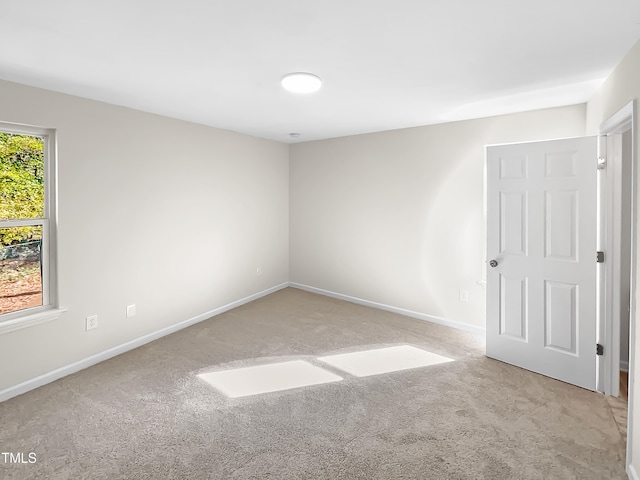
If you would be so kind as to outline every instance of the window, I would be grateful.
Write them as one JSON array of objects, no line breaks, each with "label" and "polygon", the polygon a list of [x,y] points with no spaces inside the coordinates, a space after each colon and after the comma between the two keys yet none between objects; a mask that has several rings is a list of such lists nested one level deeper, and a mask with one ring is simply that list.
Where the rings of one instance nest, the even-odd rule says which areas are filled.
[{"label": "window", "polygon": [[60,312],[57,301],[55,235],[56,227],[56,196],[55,139],[53,130],[0,123],[0,333],[17,329],[56,318]]}]

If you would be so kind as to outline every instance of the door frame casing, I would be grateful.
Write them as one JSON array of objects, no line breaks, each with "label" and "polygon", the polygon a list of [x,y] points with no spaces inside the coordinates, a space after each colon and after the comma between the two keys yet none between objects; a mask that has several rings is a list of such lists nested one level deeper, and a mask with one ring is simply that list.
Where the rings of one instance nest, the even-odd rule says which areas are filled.
[{"label": "door frame casing", "polygon": [[[598,390],[608,395],[618,396],[619,388],[620,346],[620,319],[618,315],[620,308],[618,269],[620,261],[619,251],[617,247],[620,243],[621,227],[620,223],[622,198],[621,183],[621,158],[608,158],[612,145],[611,136],[620,134],[631,129],[633,138],[634,124],[634,102],[630,102],[601,125],[600,134],[604,140],[600,146],[599,156],[606,159],[606,172],[600,179],[600,228],[598,250],[604,251],[606,260],[598,273],[599,286],[598,331],[599,342],[605,346],[605,355],[598,359]],[[636,212],[635,203],[636,197],[635,164],[631,161],[631,219],[632,223],[631,234],[631,293],[635,290],[635,236]],[[634,300],[632,294],[630,317],[634,316]],[[635,142],[632,137],[632,160],[635,154]],[[630,318],[630,329],[633,322]]]},{"label": "door frame casing", "polygon": [[[600,135],[615,135],[631,130],[631,241],[629,340],[628,411],[628,426],[633,424],[633,414],[635,363],[636,312],[637,304],[635,296],[637,281],[637,271],[636,267],[637,251],[636,245],[638,220],[637,215],[637,150],[636,101],[632,100],[601,124],[599,131]],[[604,336],[610,347],[615,344],[617,348],[608,348],[613,355],[604,355],[599,361],[598,374],[603,377],[602,388],[597,390],[610,394],[619,388],[620,346],[620,318],[612,315],[611,301],[621,302],[619,298],[608,298],[611,293],[611,288],[605,288],[615,282],[615,265],[603,270],[603,279],[605,287],[599,291],[600,301],[605,303],[605,307],[598,313],[605,316],[599,319],[599,334]],[[632,459],[633,428],[627,428],[627,444],[626,465],[628,473]],[[613,195],[621,196],[621,190],[613,188],[608,192],[607,201],[611,202]],[[621,239],[608,237],[604,248],[611,248]],[[603,228],[613,234],[611,217]],[[608,180],[609,189],[614,179],[611,175]],[[613,215],[621,216],[621,211],[612,211]],[[622,204],[618,200],[617,205]],[[600,380],[597,386],[601,386]]]}]

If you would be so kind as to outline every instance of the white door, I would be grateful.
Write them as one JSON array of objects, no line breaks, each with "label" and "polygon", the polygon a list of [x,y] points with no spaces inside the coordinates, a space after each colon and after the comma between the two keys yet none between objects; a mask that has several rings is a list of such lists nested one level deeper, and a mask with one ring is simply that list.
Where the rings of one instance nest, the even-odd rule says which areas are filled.
[{"label": "white door", "polygon": [[487,315],[486,348],[487,356],[554,378],[592,390],[596,388],[596,245],[597,205],[596,201],[597,137],[487,147]]}]

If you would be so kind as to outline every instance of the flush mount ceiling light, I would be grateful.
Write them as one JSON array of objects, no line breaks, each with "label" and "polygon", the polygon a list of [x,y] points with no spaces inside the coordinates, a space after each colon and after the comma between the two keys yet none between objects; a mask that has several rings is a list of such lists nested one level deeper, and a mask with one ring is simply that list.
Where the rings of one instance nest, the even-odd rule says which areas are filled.
[{"label": "flush mount ceiling light", "polygon": [[306,94],[316,92],[321,88],[322,82],[321,78],[318,76],[310,73],[300,72],[294,72],[296,73],[291,73],[284,76],[281,81],[283,88],[292,93]]}]

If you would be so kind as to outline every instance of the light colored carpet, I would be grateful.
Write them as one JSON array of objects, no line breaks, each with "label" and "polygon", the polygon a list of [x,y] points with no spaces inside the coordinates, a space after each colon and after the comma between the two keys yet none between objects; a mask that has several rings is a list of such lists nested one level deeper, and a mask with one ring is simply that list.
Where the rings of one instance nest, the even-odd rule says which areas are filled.
[{"label": "light colored carpet", "polygon": [[[0,451],[36,452],[37,464],[14,465],[0,462],[0,478],[5,479],[437,479],[625,479],[623,441],[605,397],[486,358],[482,341],[467,333],[289,288],[234,310],[1,404]],[[230,400],[196,375],[212,369],[250,366],[295,359],[326,368],[316,357],[395,345],[409,345],[455,359],[448,363],[358,378],[333,369],[344,381]]]}]

